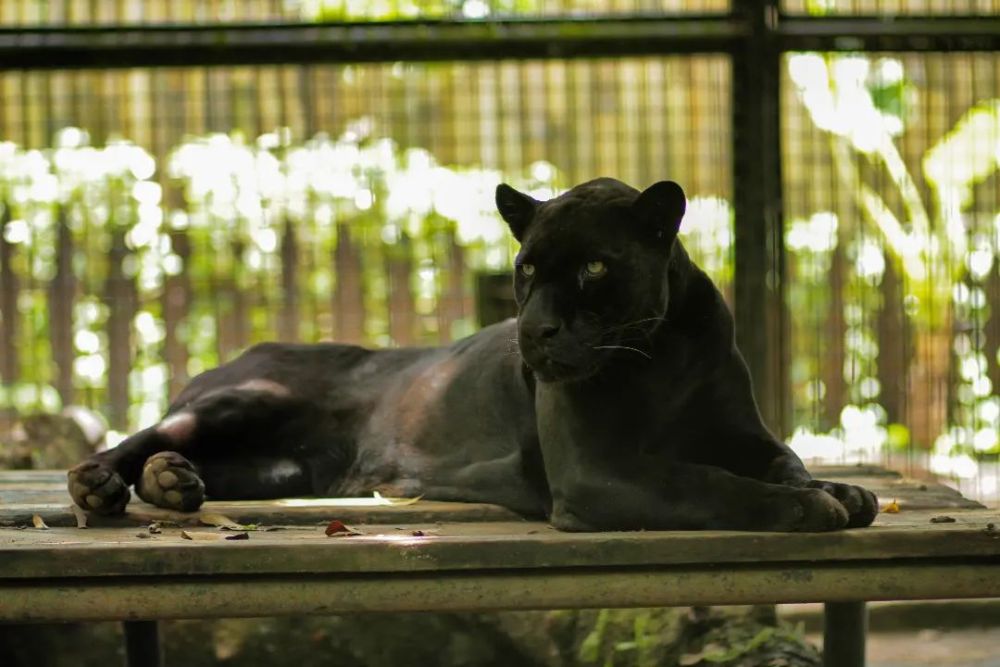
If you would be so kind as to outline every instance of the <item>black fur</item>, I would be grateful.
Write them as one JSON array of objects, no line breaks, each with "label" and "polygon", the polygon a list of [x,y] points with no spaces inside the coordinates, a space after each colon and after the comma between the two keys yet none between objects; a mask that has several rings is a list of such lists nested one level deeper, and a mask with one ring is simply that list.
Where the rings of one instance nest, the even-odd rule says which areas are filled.
[{"label": "black fur", "polygon": [[545,517],[564,530],[684,529],[825,530],[870,524],[878,508],[873,494],[858,487],[812,480],[795,454],[764,427],[754,400],[746,365],[735,346],[732,317],[715,286],[689,258],[676,236],[686,206],[683,191],[673,182],[659,182],[642,193],[611,178],[584,183],[551,201],[539,202],[503,184],[497,190],[497,207],[522,245],[517,261],[515,287],[520,316],[444,348],[372,350],[342,345],[259,344],[234,361],[199,376],[173,402],[163,422],[78,465],[69,474],[71,496],[83,507],[106,513],[122,512],[132,483],[142,498],[163,506],[192,511],[205,498],[265,498],[309,494],[343,496],[372,493],[501,504],[530,517]]}]

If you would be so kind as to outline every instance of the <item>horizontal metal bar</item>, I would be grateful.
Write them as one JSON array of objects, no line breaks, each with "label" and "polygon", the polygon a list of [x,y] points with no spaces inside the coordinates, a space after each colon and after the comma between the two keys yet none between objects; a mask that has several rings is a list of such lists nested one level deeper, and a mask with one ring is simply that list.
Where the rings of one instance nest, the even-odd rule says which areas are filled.
[{"label": "horizontal metal bar", "polygon": [[810,18],[784,16],[776,28],[778,42],[784,51],[810,50],[823,51],[1000,51],[1000,17],[832,17]]},{"label": "horizontal metal bar", "polygon": [[683,568],[538,570],[527,572],[420,573],[396,576],[372,575],[273,577],[238,576],[118,578],[0,583],[0,622],[30,622],[232,617],[275,615],[405,611],[484,611],[491,610],[674,606],[759,603],[1000,597],[1000,562],[973,560],[898,564],[876,562],[819,566],[791,565]]},{"label": "horizontal metal bar", "polygon": [[[171,25],[0,29],[0,69],[53,69],[370,62],[472,60],[519,58],[571,58],[608,56],[731,52],[751,36],[748,22],[740,16],[699,15],[691,16],[541,20],[403,22],[390,23],[242,25],[212,26]],[[782,16],[772,29],[778,50],[967,51],[1000,51],[1000,17],[806,17]]]},{"label": "horizontal metal bar", "polygon": [[681,53],[722,51],[746,33],[743,24],[727,17],[707,16],[686,18],[480,22],[451,22],[352,24],[302,24],[284,25],[111,27],[11,29],[0,30],[0,69],[107,68],[136,67],[341,62],[464,60],[514,58],[558,58],[676,52]]}]

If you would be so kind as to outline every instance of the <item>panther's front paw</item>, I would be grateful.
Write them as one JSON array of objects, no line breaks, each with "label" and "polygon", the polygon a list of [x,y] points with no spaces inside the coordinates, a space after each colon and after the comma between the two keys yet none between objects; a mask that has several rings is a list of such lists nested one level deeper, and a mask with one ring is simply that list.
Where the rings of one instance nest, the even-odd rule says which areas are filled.
[{"label": "panther's front paw", "polygon": [[560,503],[556,502],[553,507],[549,520],[550,524],[558,530],[566,532],[593,532],[597,530],[580,519],[575,513],[568,509]]},{"label": "panther's front paw", "polygon": [[159,507],[186,512],[198,510],[205,498],[205,487],[203,482],[194,470],[194,466],[180,454],[170,451],[164,451],[151,456],[145,463],[140,479],[136,485],[137,494],[145,501]]},{"label": "panther's front paw", "polygon": [[70,469],[68,473],[68,491],[74,502],[82,508],[103,515],[121,515],[130,499],[130,492],[122,477],[112,469],[98,461],[87,460]]},{"label": "panther's front paw", "polygon": [[802,518],[792,530],[799,532],[822,532],[840,529],[848,526],[849,516],[844,506],[831,495],[820,489],[806,488],[797,491],[796,498],[802,510]]},{"label": "panther's front paw", "polygon": [[835,530],[846,527],[849,518],[846,510],[834,497],[819,489],[804,488],[806,489],[788,489],[771,497],[769,506],[758,517],[761,523],[753,528],[759,530],[786,532],[822,532]]},{"label": "panther's front paw", "polygon": [[820,489],[835,498],[846,510],[849,515],[847,527],[863,527],[871,524],[878,512],[878,502],[876,496],[871,492],[859,486],[819,480],[811,480],[807,486],[813,489]]}]

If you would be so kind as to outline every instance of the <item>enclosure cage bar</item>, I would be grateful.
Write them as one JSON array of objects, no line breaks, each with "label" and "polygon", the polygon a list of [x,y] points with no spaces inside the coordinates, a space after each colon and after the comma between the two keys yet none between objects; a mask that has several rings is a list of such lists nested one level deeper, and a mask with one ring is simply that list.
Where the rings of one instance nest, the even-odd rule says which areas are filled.
[{"label": "enclosure cage bar", "polygon": [[816,18],[782,15],[774,30],[781,51],[878,51],[923,52],[940,51],[959,52],[1000,50],[1000,17],[901,17],[888,20],[880,17]]},{"label": "enclosure cage bar", "polygon": [[651,55],[738,52],[766,37],[780,50],[1000,51],[1000,17],[908,17],[889,20],[880,17],[812,18],[782,15],[775,6],[761,32],[755,34],[752,16],[743,9],[747,3],[736,1],[735,14],[626,19],[598,18],[564,20],[426,21],[383,23],[196,26],[192,25],[0,28],[0,69],[51,69],[363,62],[467,60],[510,58],[570,58],[622,55]]},{"label": "enclosure cage bar", "polygon": [[512,58],[568,58],[607,55],[634,55],[662,53],[696,53],[725,51],[745,36],[745,25],[722,15],[671,19],[599,19],[555,21],[435,22],[218,26],[172,26],[0,29],[0,68],[20,69],[258,64],[295,64],[349,62],[434,61]]},{"label": "enclosure cage bar", "polygon": [[750,27],[750,36],[733,50],[731,99],[733,143],[732,153],[734,221],[733,282],[736,341],[747,362],[762,416],[770,428],[780,434],[790,431],[791,397],[789,382],[788,318],[785,301],[780,129],[780,50],[774,29],[778,15],[778,0],[735,0],[734,7]]}]

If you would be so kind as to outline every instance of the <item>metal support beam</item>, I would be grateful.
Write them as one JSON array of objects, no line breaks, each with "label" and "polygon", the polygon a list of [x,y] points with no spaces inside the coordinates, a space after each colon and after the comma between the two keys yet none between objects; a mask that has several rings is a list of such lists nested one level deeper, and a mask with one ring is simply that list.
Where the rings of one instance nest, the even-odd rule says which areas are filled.
[{"label": "metal support beam", "polygon": [[[606,56],[730,52],[745,53],[747,44],[766,36],[778,50],[860,50],[949,51],[1000,50],[1000,17],[813,17],[779,16],[775,3],[753,0],[754,11],[747,11],[747,0],[735,0],[737,12],[731,15],[685,15],[565,19],[513,19],[494,21],[458,20],[352,23],[169,25],[0,28],[0,69],[58,69],[230,65],[463,60],[486,60],[506,58],[571,58]],[[767,6],[768,21],[760,12]]]},{"label": "metal support beam", "polygon": [[733,159],[735,223],[734,282],[737,343],[749,366],[761,412],[766,424],[781,438],[790,432],[790,416],[788,382],[788,324],[784,296],[785,285],[779,107],[780,48],[775,35],[778,9],[776,0],[736,0],[736,5],[753,27],[752,34],[735,53],[733,61]]},{"label": "metal support beam", "polygon": [[775,30],[783,51],[819,50],[832,51],[1000,51],[1000,17],[993,16],[881,17],[797,17],[783,16]]},{"label": "metal support beam", "polygon": [[481,60],[508,58],[558,58],[724,51],[744,35],[744,26],[725,16],[686,16],[682,18],[557,20],[516,20],[489,22],[455,21],[389,23],[181,26],[0,29],[0,69],[39,69],[276,64],[304,63]]},{"label": "metal support beam", "polygon": [[865,651],[868,621],[868,610],[865,602],[831,602],[825,604],[824,621],[824,667],[864,667],[866,659]]},{"label": "metal support beam", "polygon": [[160,642],[159,623],[154,620],[146,621],[122,621],[125,643],[125,667],[161,667],[163,663],[163,656]]}]

